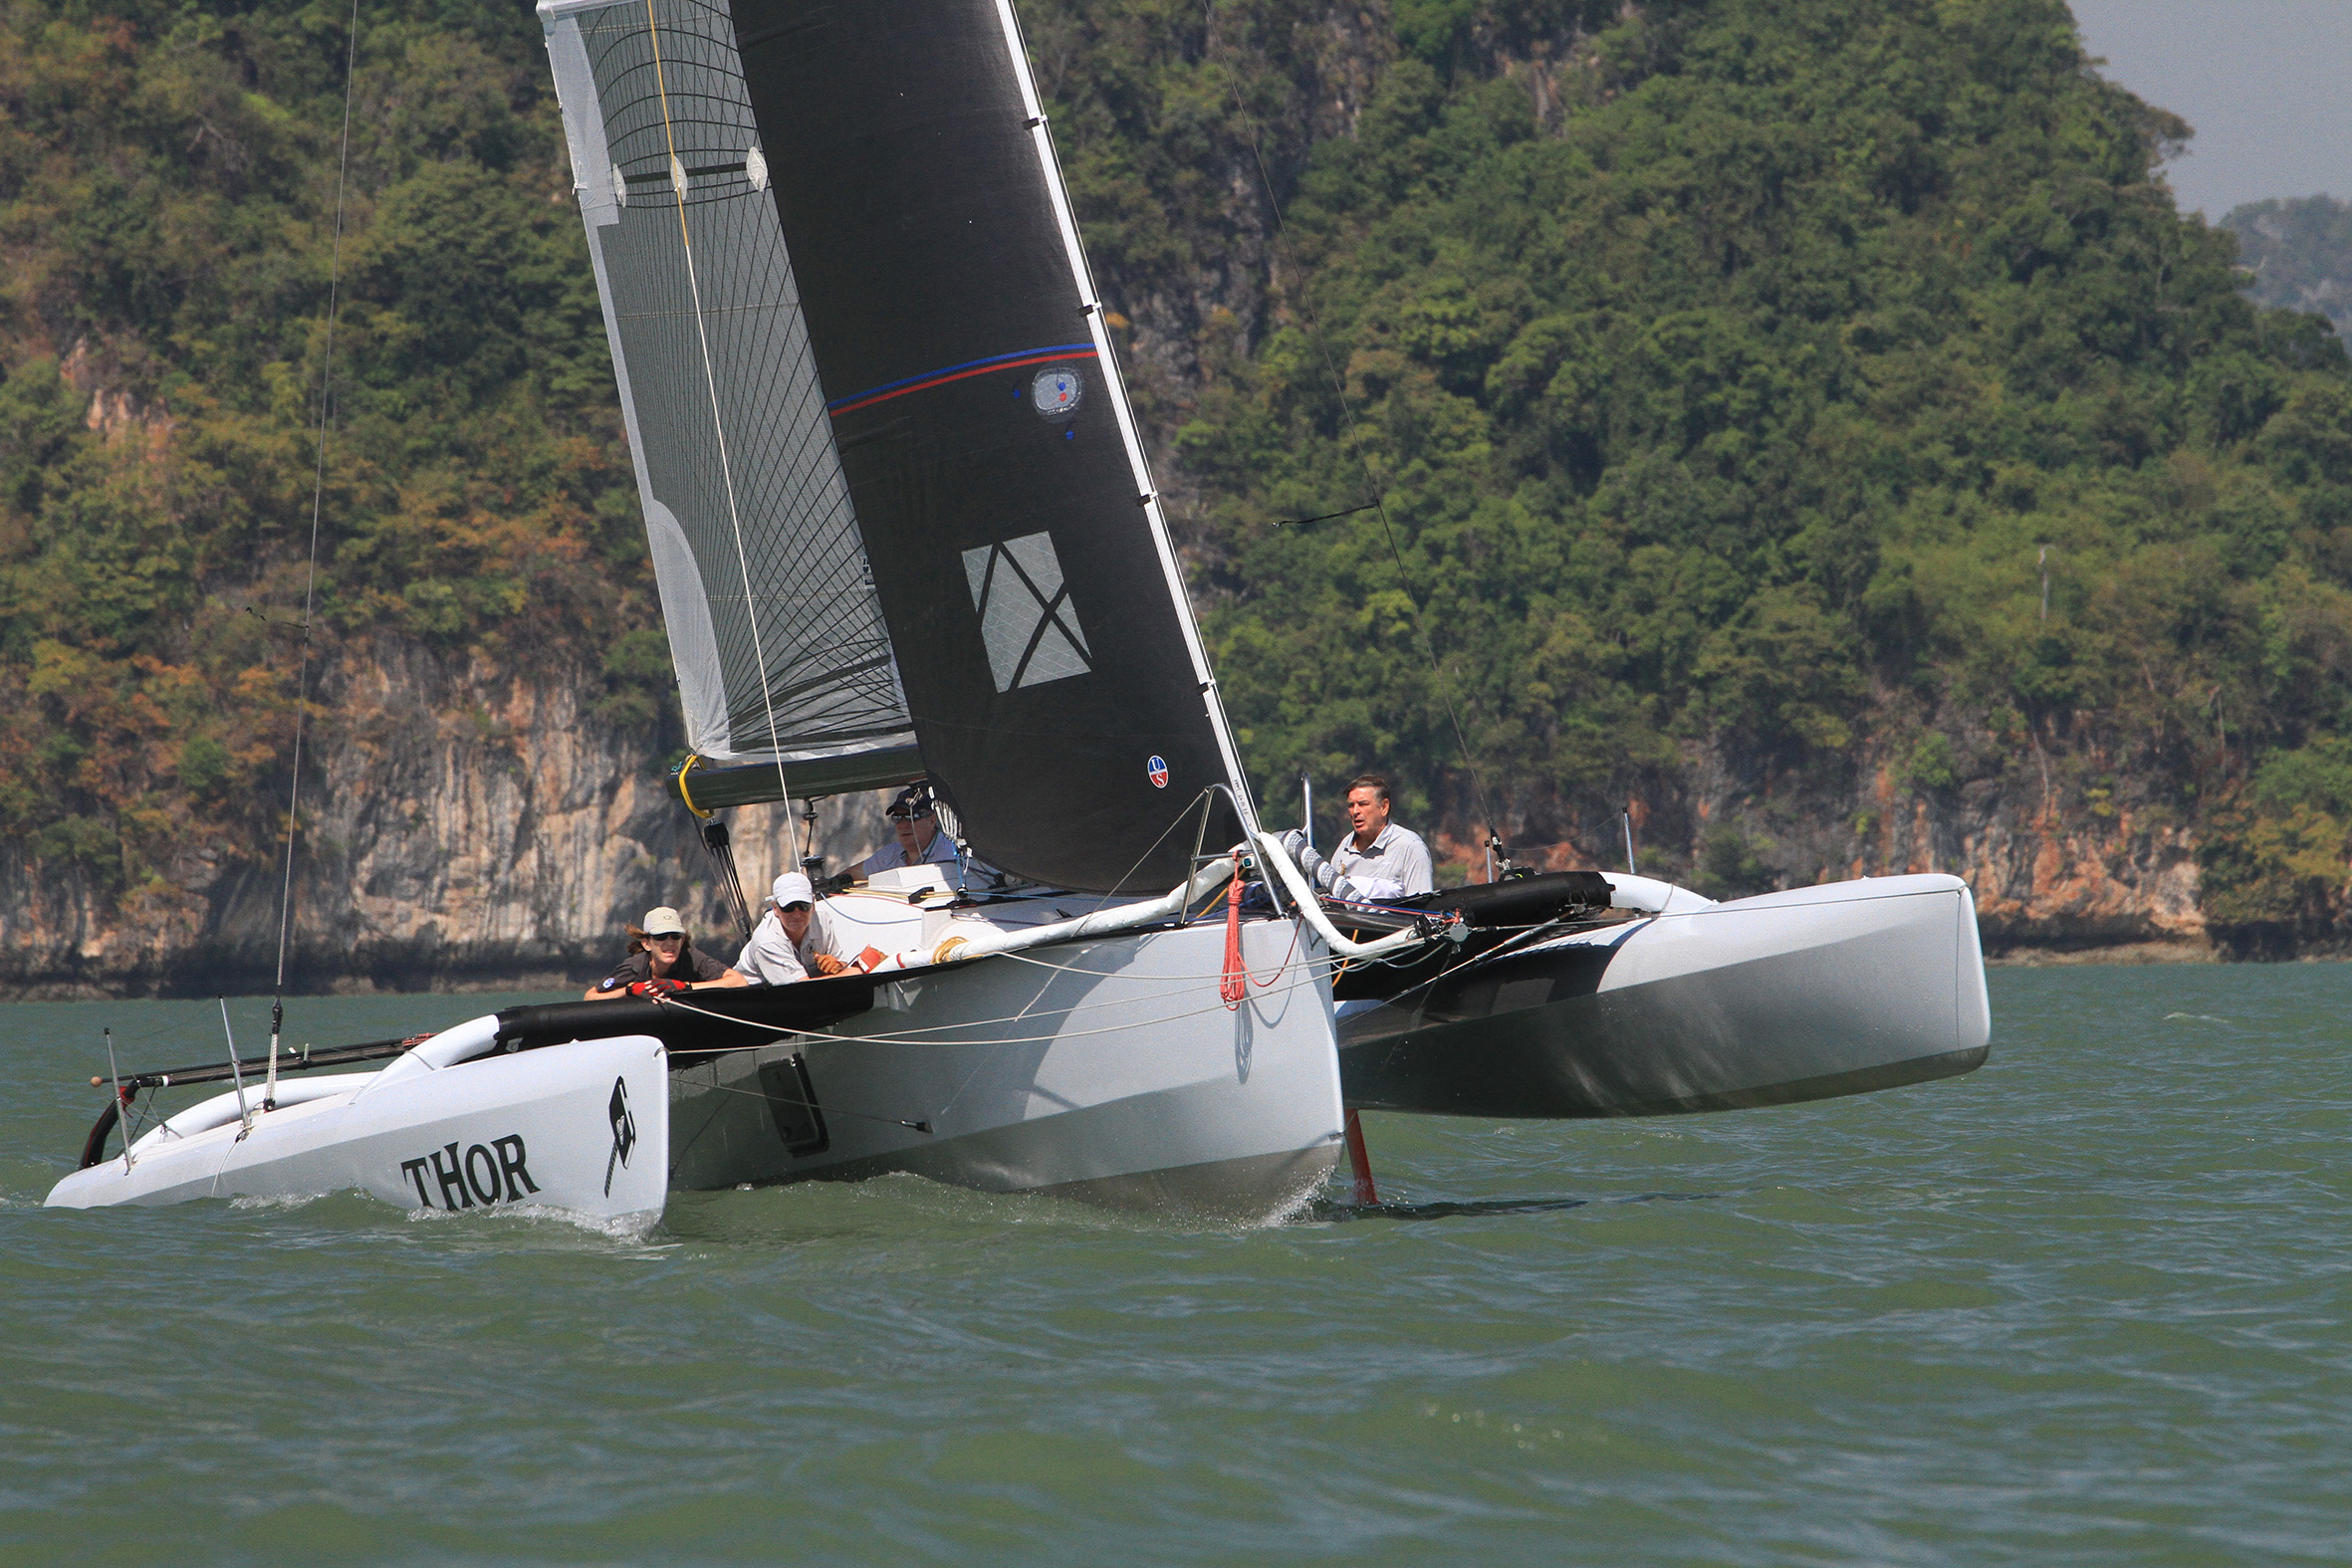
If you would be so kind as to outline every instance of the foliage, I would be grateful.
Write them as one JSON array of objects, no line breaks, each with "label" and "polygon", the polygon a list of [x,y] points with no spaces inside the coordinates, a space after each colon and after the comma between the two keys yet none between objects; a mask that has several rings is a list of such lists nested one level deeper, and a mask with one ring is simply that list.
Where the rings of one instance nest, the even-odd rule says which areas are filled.
[{"label": "foliage", "polygon": [[[1289,159],[1295,127],[1273,129],[1285,217],[1265,330],[1208,384],[1175,445],[1203,494],[1195,541],[1224,690],[1265,779],[1340,776],[1376,759],[1410,780],[1409,806],[1475,829],[1494,800],[1510,828],[1606,842],[1623,799],[1693,800],[1702,764],[1728,770],[1732,794],[1844,787],[1873,765],[1926,791],[2091,758],[2149,812],[2196,816],[2239,795],[2260,759],[2344,727],[2352,613],[2352,384],[2343,347],[2318,318],[2257,310],[2242,297],[2231,238],[2178,211],[2152,170],[2188,128],[2095,76],[2058,0],[1741,0],[1512,13],[1469,1],[1398,6],[1385,64],[1351,127]],[[1231,71],[1229,102],[1276,103],[1281,54],[1242,49],[1160,69],[1160,123],[1214,100],[1215,67]],[[1078,103],[1072,163],[1150,169],[1143,135]],[[1684,813],[1693,849],[1727,882],[1751,874],[1751,850]],[[1244,9],[1261,34],[1312,30],[1307,12]],[[1304,529],[1279,523],[1375,500],[1377,511]]]},{"label": "foliage", "polygon": [[2241,260],[2255,275],[2248,295],[2261,306],[2319,314],[2328,318],[2340,335],[2352,336],[2352,203],[2323,194],[2299,199],[2267,200],[2240,205],[2222,219],[2222,226],[2237,237]]},{"label": "foliage", "polygon": [[[274,834],[296,696],[337,204],[347,8],[128,1],[98,13],[72,0],[12,0],[0,41],[0,819],[40,857],[80,862],[117,890],[156,884],[174,853],[249,854]],[[388,634],[491,657],[544,659],[571,642],[598,651],[648,615],[602,334],[536,28],[527,6],[462,9],[415,0],[368,10],[353,79],[353,117],[314,637],[314,669],[342,643]]]},{"label": "foliage", "polygon": [[[2233,263],[2277,218],[2327,213],[2292,203],[2223,233],[2179,212],[2151,170],[2187,128],[2092,75],[2059,0],[1413,0],[1360,11],[1274,0],[1191,8],[1162,0],[1031,0],[1023,13],[1094,262],[1172,372],[1158,381],[1223,688],[1264,781],[1384,767],[1420,817],[1606,844],[1628,796],[1649,810],[1648,844],[1724,889],[1784,876],[1789,831],[1700,809],[1748,797],[1824,798],[1872,772],[1939,798],[2029,774],[2096,810],[2197,823],[2217,921],[2310,923],[2341,903],[2352,806],[2335,780],[2352,679],[2352,370],[2324,320],[2250,305]],[[16,840],[131,896],[164,880],[172,845],[266,843],[293,715],[335,212],[346,11],[236,0],[0,0],[0,813]],[[391,0],[360,36],[316,629],[325,647],[391,638],[541,669],[571,648],[601,664],[600,723],[647,723],[660,662],[588,264],[530,9]]]}]

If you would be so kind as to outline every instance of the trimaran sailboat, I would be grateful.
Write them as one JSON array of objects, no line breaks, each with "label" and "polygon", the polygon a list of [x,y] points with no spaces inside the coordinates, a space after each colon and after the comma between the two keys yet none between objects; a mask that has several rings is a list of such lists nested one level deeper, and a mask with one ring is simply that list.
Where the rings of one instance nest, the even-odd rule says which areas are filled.
[{"label": "trimaran sailboat", "polygon": [[[788,987],[511,1008],[429,1037],[121,1079],[55,1205],[87,1206],[360,1189],[413,1209],[539,1206],[613,1220],[659,1214],[667,1190],[910,1172],[961,1185],[1259,1219],[1294,1209],[1335,1165],[1347,1105],[1490,1115],[1639,1115],[1817,1097],[1964,1071],[1983,1059],[1989,1027],[1972,902],[1956,878],[1914,875],[1718,904],[1648,879],[1585,873],[1529,877],[1377,907],[1326,904],[1257,819],[1120,379],[1009,0],[844,11],[811,0],[544,0],[540,7],[600,294],[694,759],[674,783],[696,813],[929,780],[976,856],[1012,875],[983,894],[920,868],[826,900],[826,918],[866,955],[855,972]],[[133,1138],[108,1143],[142,1091],[206,1081],[233,1086]]]}]

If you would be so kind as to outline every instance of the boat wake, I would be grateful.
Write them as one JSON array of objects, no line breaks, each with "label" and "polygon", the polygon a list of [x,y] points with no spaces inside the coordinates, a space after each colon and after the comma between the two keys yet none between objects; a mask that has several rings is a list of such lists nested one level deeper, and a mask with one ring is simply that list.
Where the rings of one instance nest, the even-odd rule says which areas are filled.
[{"label": "boat wake", "polygon": [[[521,1224],[536,1228],[552,1223],[576,1232],[628,1243],[641,1243],[656,1238],[662,1232],[662,1216],[657,1212],[604,1217],[559,1206],[522,1204],[455,1213],[411,1207],[401,1217],[412,1224],[498,1226]],[[227,1200],[224,1207],[231,1212],[289,1212],[329,1206],[324,1218],[336,1218],[346,1202],[353,1206],[354,1217],[369,1223],[382,1223],[384,1208],[363,1189],[349,1188],[331,1191],[239,1195]]]}]

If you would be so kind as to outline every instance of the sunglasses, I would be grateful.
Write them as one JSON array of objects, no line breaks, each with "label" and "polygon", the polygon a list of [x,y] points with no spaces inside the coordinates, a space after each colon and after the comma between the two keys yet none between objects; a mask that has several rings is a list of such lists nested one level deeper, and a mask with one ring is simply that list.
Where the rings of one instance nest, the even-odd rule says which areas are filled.
[{"label": "sunglasses", "polygon": [[672,933],[668,934],[649,935],[647,940],[657,943],[682,943],[685,939],[684,933]]},{"label": "sunglasses", "polygon": [[806,912],[812,910],[812,905],[806,901],[796,901],[782,906],[783,912]]}]

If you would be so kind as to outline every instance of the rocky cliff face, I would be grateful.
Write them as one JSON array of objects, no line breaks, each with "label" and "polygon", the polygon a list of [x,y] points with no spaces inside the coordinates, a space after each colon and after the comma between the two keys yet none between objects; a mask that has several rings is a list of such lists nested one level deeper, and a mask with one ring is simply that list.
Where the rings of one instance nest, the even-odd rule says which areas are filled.
[{"label": "rocky cliff face", "polygon": [[[384,635],[342,649],[319,686],[322,710],[303,780],[305,835],[297,848],[289,988],[301,992],[495,986],[585,987],[624,950],[621,927],[658,903],[677,906],[707,950],[731,957],[738,939],[691,817],[661,785],[664,739],[650,732],[614,733],[588,720],[585,708],[601,684],[587,666],[522,673]],[[189,842],[165,872],[168,885],[117,898],[79,866],[43,864],[20,843],[0,847],[1,992],[18,997],[267,992],[274,983],[283,864],[278,846]],[[739,868],[754,903],[770,878],[798,858],[797,825],[773,805],[731,812]],[[836,863],[883,836],[878,802],[861,794],[822,804],[817,847]]]},{"label": "rocky cliff face", "polygon": [[[1771,791],[1732,789],[1721,767],[1694,770],[1719,787],[1695,797],[1627,801],[1638,869],[1727,897],[1835,880],[1932,872],[1959,876],[1972,886],[1988,957],[2017,961],[2208,961],[2226,953],[2201,906],[2197,838],[2163,812],[2082,799],[2040,785],[2032,771],[1922,789],[1883,761],[1837,782],[1806,781]],[[1625,869],[1624,820],[1569,820],[1537,809],[1513,814],[1514,858],[1538,869]],[[1458,809],[1436,836],[1440,857],[1474,879],[1484,874],[1483,836]]]},{"label": "rocky cliff face", "polygon": [[[586,986],[622,950],[621,927],[657,903],[678,906],[709,951],[732,953],[733,926],[692,819],[660,784],[668,737],[599,727],[585,711],[600,684],[588,666],[527,674],[386,635],[345,648],[323,677],[296,870],[290,988],[297,992]],[[1884,763],[1843,782],[1739,789],[1729,769],[1697,770],[1716,786],[1694,797],[1630,802],[1640,868],[1728,895],[1840,878],[1942,870],[1975,888],[1987,949],[1994,957],[2212,958],[2215,950],[2200,906],[2195,840],[2159,813],[2094,809],[2039,786],[2036,771],[1924,789]],[[267,992],[274,978],[282,865],[276,846],[190,842],[168,871],[172,887],[114,898],[77,867],[43,865],[20,844],[0,845],[0,992],[22,998]],[[1622,868],[1622,823],[1568,819],[1529,804],[1508,810],[1514,856],[1542,869]],[[731,812],[739,868],[754,902],[769,878],[798,858],[798,822],[773,805]],[[881,797],[858,795],[821,802],[817,847],[835,868],[882,838]],[[1440,858],[1475,880],[1484,861],[1476,809],[1453,809],[1432,835]]]}]

